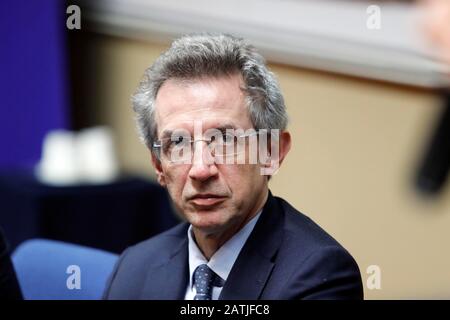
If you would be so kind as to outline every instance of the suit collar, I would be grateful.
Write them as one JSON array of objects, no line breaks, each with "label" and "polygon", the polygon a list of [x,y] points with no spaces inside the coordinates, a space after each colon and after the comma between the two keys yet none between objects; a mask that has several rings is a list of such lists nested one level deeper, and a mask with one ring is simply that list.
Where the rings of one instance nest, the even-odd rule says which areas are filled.
[{"label": "suit collar", "polygon": [[274,266],[274,259],[281,244],[283,233],[283,211],[279,209],[278,203],[269,190],[269,195],[260,218],[241,251],[230,273],[219,298],[221,300],[255,300],[259,298]]},{"label": "suit collar", "polygon": [[216,273],[220,278],[226,281],[231,270],[240,252],[254,228],[261,215],[262,209],[235,234],[222,245],[211,257],[208,261],[198,247],[194,239],[192,232],[192,224],[189,228],[187,233],[188,237],[188,247],[189,275],[190,273],[189,282],[188,280],[191,289],[192,287],[193,274],[198,265],[207,264],[210,269]]}]

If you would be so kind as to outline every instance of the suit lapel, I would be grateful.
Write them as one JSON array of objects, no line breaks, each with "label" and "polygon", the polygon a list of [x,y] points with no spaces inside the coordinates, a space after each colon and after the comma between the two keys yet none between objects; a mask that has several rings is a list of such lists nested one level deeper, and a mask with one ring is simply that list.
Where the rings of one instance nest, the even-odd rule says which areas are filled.
[{"label": "suit lapel", "polygon": [[221,300],[255,300],[260,297],[275,264],[274,259],[282,240],[284,215],[277,202],[269,191],[269,196],[259,219],[248,239],[241,251],[229,275],[219,298]]},{"label": "suit lapel", "polygon": [[188,266],[188,250],[186,236],[181,242],[179,246],[173,250],[172,254],[166,262],[158,266],[149,269],[141,295],[139,299],[154,300],[180,300],[184,299],[185,292],[189,275]]}]

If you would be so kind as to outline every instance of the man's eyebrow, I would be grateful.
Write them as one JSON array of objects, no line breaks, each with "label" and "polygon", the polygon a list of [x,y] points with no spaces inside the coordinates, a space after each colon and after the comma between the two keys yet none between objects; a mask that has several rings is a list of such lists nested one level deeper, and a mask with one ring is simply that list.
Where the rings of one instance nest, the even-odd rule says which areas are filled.
[{"label": "man's eyebrow", "polygon": [[[225,133],[227,129],[228,130],[230,129],[234,130],[238,129],[236,126],[230,123],[231,124],[224,124],[217,127],[213,127],[209,129],[216,129],[220,131]],[[172,136],[177,130],[171,130],[167,129],[163,131],[161,135],[161,139],[171,138]]]},{"label": "man's eyebrow", "polygon": [[167,139],[172,138],[172,136],[176,134],[176,136],[183,135],[183,136],[186,134],[187,130],[182,128],[178,129],[167,129],[163,131],[161,135],[161,139]]},{"label": "man's eyebrow", "polygon": [[220,131],[224,132],[228,129],[232,129],[235,130],[238,128],[232,124],[223,124],[225,125],[221,125],[217,127],[214,128]]},{"label": "man's eyebrow", "polygon": [[172,135],[173,134],[173,130],[164,130],[162,134],[161,139],[170,138]]}]

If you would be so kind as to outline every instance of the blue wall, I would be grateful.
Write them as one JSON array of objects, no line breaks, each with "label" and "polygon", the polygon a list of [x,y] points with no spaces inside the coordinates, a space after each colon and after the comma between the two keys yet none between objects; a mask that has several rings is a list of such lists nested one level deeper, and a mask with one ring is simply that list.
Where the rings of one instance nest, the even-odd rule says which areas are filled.
[{"label": "blue wall", "polygon": [[0,5],[0,59],[1,63],[0,82],[0,167],[29,167],[35,164],[40,158],[42,140],[48,130],[58,128],[66,128],[68,124],[68,63],[66,55],[65,14],[65,1],[59,0],[3,0]]}]

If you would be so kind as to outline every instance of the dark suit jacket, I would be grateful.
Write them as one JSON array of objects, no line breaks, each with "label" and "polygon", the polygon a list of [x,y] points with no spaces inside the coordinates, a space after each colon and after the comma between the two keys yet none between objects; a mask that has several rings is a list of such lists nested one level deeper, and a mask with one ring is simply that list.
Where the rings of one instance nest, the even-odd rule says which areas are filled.
[{"label": "dark suit jacket", "polygon": [[[358,266],[350,254],[329,235],[310,219],[296,210],[284,200],[270,194],[260,217],[231,270],[220,295],[220,300],[251,299],[363,299],[363,291],[360,272]],[[111,275],[104,294],[104,299],[184,299],[189,277],[188,256],[187,223],[183,223],[159,235],[125,250],[118,261]]]}]

